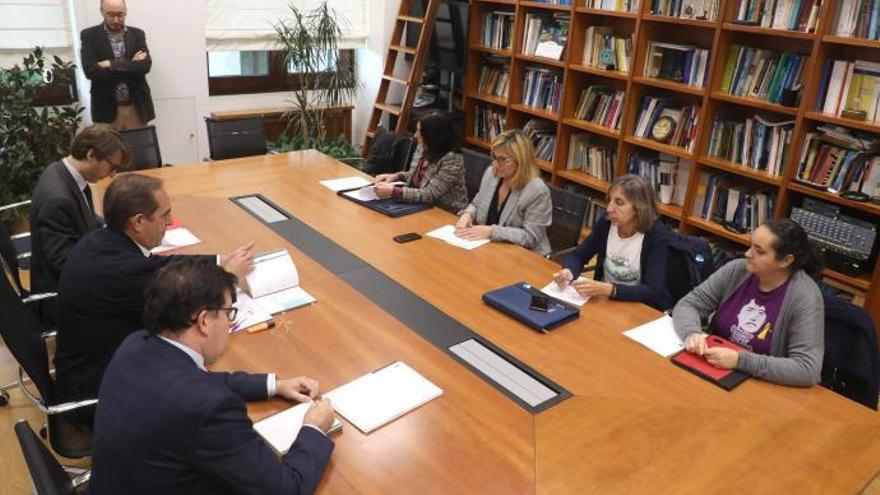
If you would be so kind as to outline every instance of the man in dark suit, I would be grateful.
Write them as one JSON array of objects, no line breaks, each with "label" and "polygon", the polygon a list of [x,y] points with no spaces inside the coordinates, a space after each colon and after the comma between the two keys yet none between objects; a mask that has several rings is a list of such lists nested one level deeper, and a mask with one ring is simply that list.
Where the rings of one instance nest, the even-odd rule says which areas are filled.
[{"label": "man in dark suit", "polygon": [[[100,390],[93,440],[93,454],[90,490],[92,494],[182,494],[191,495],[224,493],[291,494],[312,493],[317,486],[334,447],[325,434],[334,421],[330,401],[317,399],[318,383],[307,376],[277,381],[274,375],[211,372],[206,369],[225,349],[235,314],[234,301],[236,277],[207,261],[189,259],[162,268],[147,288],[144,312],[147,331],[139,331],[126,338],[111,361]],[[280,461],[254,432],[244,401],[266,399],[274,395],[300,401],[314,399],[296,439]]]},{"label": "man in dark suit", "polygon": [[70,251],[81,237],[100,226],[103,222],[96,217],[89,183],[94,183],[113,174],[128,162],[131,154],[130,148],[117,132],[109,126],[100,124],[85,128],[73,138],[69,155],[61,160],[51,164],[43,171],[33,192],[30,216],[32,247],[31,288],[34,293],[56,292],[59,277]]},{"label": "man in dark suit", "polygon": [[[133,174],[127,174],[114,180],[104,195],[104,211],[107,227],[93,231],[82,238],[70,252],[59,282],[57,345],[55,361],[58,392],[62,400],[77,401],[96,397],[106,367],[119,344],[131,333],[143,328],[144,288],[159,269],[187,256],[152,256],[149,250],[161,244],[167,226],[172,222],[170,199],[159,179]],[[242,277],[252,269],[252,242],[227,255],[203,257]],[[80,423],[91,424],[91,412],[79,415]]]},{"label": "man in dark suit", "polygon": [[91,80],[91,113],[93,122],[111,123],[118,130],[144,127],[155,115],[151,94],[145,77],[151,68],[151,59],[143,30],[124,25],[127,8],[124,0],[101,0],[100,8],[104,20],[102,24],[85,29],[81,33],[81,59],[85,76]]}]

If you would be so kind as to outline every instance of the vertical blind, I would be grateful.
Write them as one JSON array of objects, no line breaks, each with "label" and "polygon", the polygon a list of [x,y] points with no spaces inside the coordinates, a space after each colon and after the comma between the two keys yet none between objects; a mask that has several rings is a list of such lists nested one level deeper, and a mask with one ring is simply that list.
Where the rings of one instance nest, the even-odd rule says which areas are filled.
[{"label": "vertical blind", "polygon": [[[293,4],[299,10],[304,13],[321,6],[322,0],[248,0],[244,3],[240,0],[206,0],[207,14],[206,39],[208,51],[238,51],[279,49],[275,39],[274,25],[281,19],[291,20],[289,4]],[[354,48],[363,44],[367,34],[367,0],[327,0],[327,4],[337,15],[337,20],[343,32],[339,48]]]},{"label": "vertical blind", "polygon": [[23,57],[30,53],[35,46],[43,47],[45,53],[51,55],[55,54],[68,61],[72,60],[72,43],[70,29],[70,19],[68,13],[66,0],[0,0],[0,67],[6,67],[21,63]]}]

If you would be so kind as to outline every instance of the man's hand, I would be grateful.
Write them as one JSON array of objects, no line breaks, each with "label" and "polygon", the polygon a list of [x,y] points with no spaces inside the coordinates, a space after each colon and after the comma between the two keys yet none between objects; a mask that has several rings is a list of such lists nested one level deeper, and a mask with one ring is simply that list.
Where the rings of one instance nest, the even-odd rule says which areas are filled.
[{"label": "man's hand", "polygon": [[229,272],[235,274],[238,278],[241,285],[246,276],[253,268],[253,255],[252,251],[255,243],[252,241],[227,254],[220,256],[220,265]]},{"label": "man's hand", "polygon": [[97,65],[101,68],[107,69],[111,68],[111,61],[109,60],[102,60],[97,63]]},{"label": "man's hand", "polygon": [[319,392],[319,385],[318,381],[308,377],[303,376],[284,380],[276,380],[276,395],[292,400],[303,402],[316,398]]},{"label": "man's hand", "polygon": [[147,52],[140,50],[133,55],[132,60],[133,61],[142,61],[147,60],[148,56]]},{"label": "man's hand", "polygon": [[334,415],[331,403],[329,399],[314,400],[314,402],[305,415],[303,425],[310,425],[318,428],[326,434],[334,423]]}]

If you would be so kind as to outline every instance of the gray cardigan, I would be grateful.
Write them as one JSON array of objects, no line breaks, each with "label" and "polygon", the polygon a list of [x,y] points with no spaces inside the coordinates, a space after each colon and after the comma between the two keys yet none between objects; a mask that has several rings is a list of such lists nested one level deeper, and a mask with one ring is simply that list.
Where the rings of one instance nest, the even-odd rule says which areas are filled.
[{"label": "gray cardigan", "polygon": [[[740,351],[737,368],[759,378],[782,385],[799,386],[810,386],[820,381],[824,349],[824,308],[822,296],[815,282],[804,271],[800,270],[792,275],[777,319],[775,323],[770,355],[761,355],[746,351]],[[701,332],[703,322],[746,281],[750,274],[746,269],[746,260],[739,259],[726,264],[678,302],[672,314],[676,332],[683,340],[688,334]]]},{"label": "gray cardigan", "polygon": [[[549,189],[540,177],[532,178],[522,189],[512,189],[500,214],[498,225],[494,225],[489,240],[509,242],[523,246],[542,255],[550,254],[550,246],[546,231],[552,220],[552,203]],[[488,167],[484,173],[478,193],[468,207],[459,212],[459,216],[468,212],[476,225],[484,225],[494,193],[500,181],[495,175],[492,167]]]},{"label": "gray cardigan", "polygon": [[467,204],[467,196],[463,156],[460,152],[449,151],[437,161],[429,162],[428,168],[422,179],[420,187],[412,187],[411,181],[413,173],[422,157],[423,152],[422,147],[418,147],[413,157],[409,170],[400,173],[399,178],[407,183],[402,189],[402,201],[407,202],[420,202],[434,204],[451,212],[457,212]]}]

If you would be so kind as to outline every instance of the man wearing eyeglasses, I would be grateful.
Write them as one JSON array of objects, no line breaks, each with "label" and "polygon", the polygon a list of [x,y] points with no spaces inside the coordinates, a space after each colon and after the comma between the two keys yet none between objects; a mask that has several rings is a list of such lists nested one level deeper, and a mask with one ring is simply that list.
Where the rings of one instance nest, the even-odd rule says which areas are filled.
[{"label": "man wearing eyeglasses", "polygon": [[146,127],[147,122],[156,117],[149,87],[146,81],[146,74],[150,71],[152,60],[147,47],[144,30],[125,25],[127,8],[124,0],[100,0],[100,10],[104,20],[102,24],[85,29],[81,33],[81,60],[86,77],[91,80],[91,111],[92,121],[112,124],[118,130]]},{"label": "man wearing eyeglasses", "polygon": [[[172,221],[170,199],[160,179],[134,174],[124,174],[113,181],[104,194],[103,207],[107,227],[92,232],[83,237],[71,251],[58,284],[58,310],[57,347],[55,360],[57,388],[62,401],[77,401],[95,398],[105,370],[114,352],[126,336],[144,327],[144,289],[158,270],[169,264],[192,256],[154,256],[150,251],[161,244],[167,227]],[[226,255],[196,256],[218,264],[240,278],[244,277],[253,267],[252,242]],[[72,418],[88,426],[92,421],[92,410]]]},{"label": "man wearing eyeglasses", "polygon": [[[97,494],[203,494],[226,493],[311,494],[319,483],[334,446],[325,433],[334,423],[330,401],[318,399],[319,382],[307,377],[276,379],[275,374],[224,373],[208,371],[210,366],[225,351],[235,314],[234,306],[236,277],[208,261],[187,259],[162,268],[146,289],[144,315],[146,331],[139,331],[126,338],[112,359],[100,389],[94,431],[90,492]],[[305,415],[304,425],[286,454],[279,459],[256,434],[245,407],[245,401],[265,400],[274,396],[297,401],[315,401]]]}]

